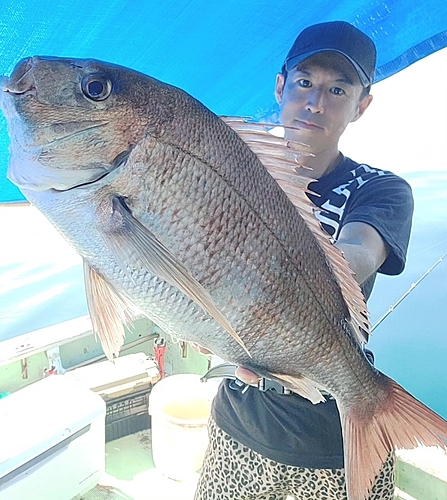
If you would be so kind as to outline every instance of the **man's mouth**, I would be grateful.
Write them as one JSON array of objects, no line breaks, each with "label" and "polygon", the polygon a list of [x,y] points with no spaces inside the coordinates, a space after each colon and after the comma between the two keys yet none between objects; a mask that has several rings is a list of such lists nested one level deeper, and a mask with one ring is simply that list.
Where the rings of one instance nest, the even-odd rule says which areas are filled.
[{"label": "man's mouth", "polygon": [[297,129],[298,128],[306,130],[323,130],[323,127],[320,126],[312,122],[300,120],[296,120],[297,125]]}]

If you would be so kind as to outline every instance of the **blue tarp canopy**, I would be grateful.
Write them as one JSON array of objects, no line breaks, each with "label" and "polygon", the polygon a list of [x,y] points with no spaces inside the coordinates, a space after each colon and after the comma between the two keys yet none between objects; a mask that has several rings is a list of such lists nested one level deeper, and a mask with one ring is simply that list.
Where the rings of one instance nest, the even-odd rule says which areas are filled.
[{"label": "blue tarp canopy", "polygon": [[[133,68],[186,90],[218,114],[264,117],[271,115],[275,108],[273,93],[274,78],[298,32],[309,24],[339,19],[348,21],[369,35],[375,42],[378,49],[377,81],[384,79],[447,45],[447,3],[437,0],[345,0],[330,3],[324,0],[301,1],[233,0],[214,1],[206,0],[97,0],[91,3],[80,0],[3,0],[0,12],[0,74],[9,74],[19,58],[35,55],[49,55],[100,59]],[[22,200],[20,192],[5,179],[9,143],[4,120],[0,120],[0,201]]]}]

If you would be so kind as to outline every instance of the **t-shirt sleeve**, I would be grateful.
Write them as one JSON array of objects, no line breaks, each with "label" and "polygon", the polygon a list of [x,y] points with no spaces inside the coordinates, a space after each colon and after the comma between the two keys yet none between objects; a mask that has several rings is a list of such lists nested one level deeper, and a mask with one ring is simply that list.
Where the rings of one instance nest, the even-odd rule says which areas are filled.
[{"label": "t-shirt sleeve", "polygon": [[386,260],[378,270],[378,272],[389,275],[399,275],[405,267],[406,255],[410,236],[414,204],[411,187],[405,180],[393,174],[388,173],[385,175],[374,177],[357,189],[350,200],[349,207],[345,212],[342,225],[352,222],[364,222],[375,228],[382,237],[389,249],[389,253]]}]

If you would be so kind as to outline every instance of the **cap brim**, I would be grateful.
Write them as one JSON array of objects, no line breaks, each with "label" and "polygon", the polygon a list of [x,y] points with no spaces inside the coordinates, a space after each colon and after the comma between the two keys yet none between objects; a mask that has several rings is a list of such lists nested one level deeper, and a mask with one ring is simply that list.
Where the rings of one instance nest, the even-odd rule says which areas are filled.
[{"label": "cap brim", "polygon": [[335,52],[340,54],[343,56],[352,64],[358,75],[361,83],[363,87],[368,87],[373,83],[363,70],[353,59],[343,52],[339,50],[333,49],[327,48],[329,49],[322,49],[313,51],[293,57],[285,61],[284,65],[286,70],[289,71],[295,67],[301,62],[315,54],[323,52]]}]

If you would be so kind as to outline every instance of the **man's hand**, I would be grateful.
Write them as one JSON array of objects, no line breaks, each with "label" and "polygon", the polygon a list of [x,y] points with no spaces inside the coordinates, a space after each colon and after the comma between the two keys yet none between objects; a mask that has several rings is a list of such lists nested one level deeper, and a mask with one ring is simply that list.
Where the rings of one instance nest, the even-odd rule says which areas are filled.
[{"label": "man's hand", "polygon": [[[256,374],[247,369],[240,367],[238,367],[235,373],[236,377],[240,380],[246,384],[255,386],[257,387],[260,377]],[[197,352],[204,355],[212,355],[215,354],[211,351],[194,342],[189,342],[192,348]]]}]

